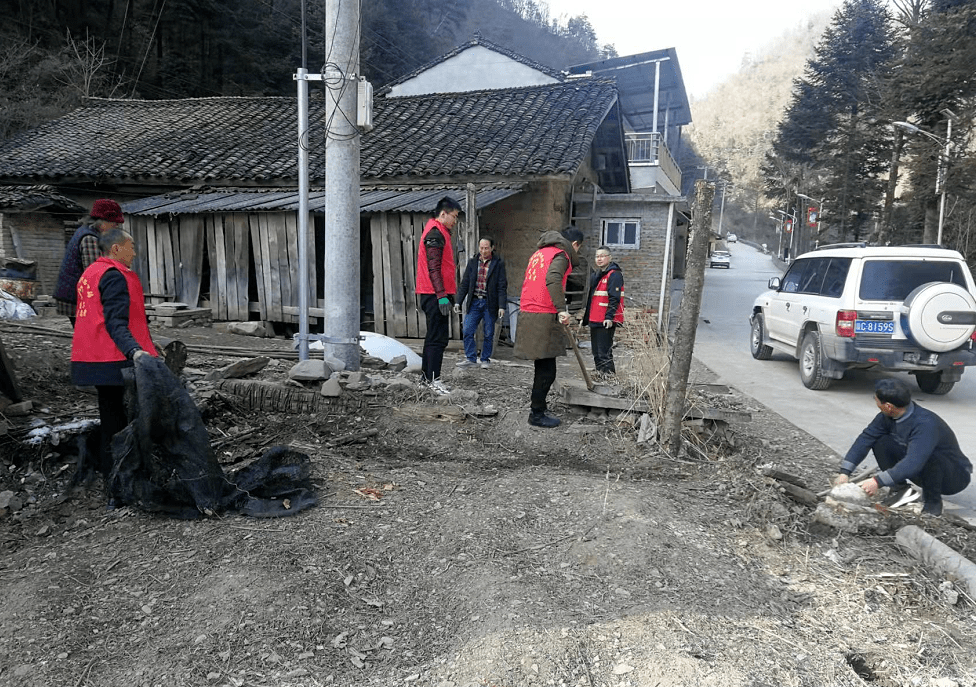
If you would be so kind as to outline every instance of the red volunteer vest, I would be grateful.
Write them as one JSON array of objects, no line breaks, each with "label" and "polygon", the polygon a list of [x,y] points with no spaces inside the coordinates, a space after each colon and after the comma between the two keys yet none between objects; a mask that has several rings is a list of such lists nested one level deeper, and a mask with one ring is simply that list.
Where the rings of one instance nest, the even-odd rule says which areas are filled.
[{"label": "red volunteer vest", "polygon": [[77,362],[118,362],[126,359],[108,333],[99,288],[100,280],[109,269],[116,269],[125,277],[129,294],[129,329],[140,347],[154,357],[157,353],[147,325],[143,291],[138,275],[119,261],[100,256],[82,275],[78,283],[77,317],[72,346],[71,360]]},{"label": "red volunteer vest", "polygon": [[424,241],[428,233],[433,230],[440,230],[446,241],[443,251],[441,265],[441,275],[444,286],[448,294],[452,295],[457,293],[454,256],[450,232],[445,226],[435,219],[430,219],[426,224],[422,233],[418,254],[416,277],[416,294],[436,294],[435,290],[431,282],[427,264],[427,253]]},{"label": "red volunteer vest", "polygon": [[[552,301],[546,285],[546,275],[555,255],[566,252],[557,246],[546,246],[537,250],[531,257],[526,269],[521,295],[520,310],[525,312],[546,313],[557,313],[560,309]],[[562,280],[563,291],[565,289],[569,275],[572,271],[572,265],[570,264]]]},{"label": "red volunteer vest", "polygon": [[[591,298],[589,318],[591,322],[603,322],[609,305],[608,283],[610,275],[617,270],[611,270],[605,274],[597,285]],[[622,324],[624,320],[624,287],[621,287],[619,304],[613,319],[615,323]]]}]

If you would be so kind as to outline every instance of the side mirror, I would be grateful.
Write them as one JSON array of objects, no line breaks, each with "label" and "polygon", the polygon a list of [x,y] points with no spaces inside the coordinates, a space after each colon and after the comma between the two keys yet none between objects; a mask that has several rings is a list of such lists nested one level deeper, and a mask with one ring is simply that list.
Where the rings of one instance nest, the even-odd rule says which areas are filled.
[{"label": "side mirror", "polygon": [[779,290],[781,285],[781,279],[778,277],[771,277],[768,282],[768,288],[771,290]]}]

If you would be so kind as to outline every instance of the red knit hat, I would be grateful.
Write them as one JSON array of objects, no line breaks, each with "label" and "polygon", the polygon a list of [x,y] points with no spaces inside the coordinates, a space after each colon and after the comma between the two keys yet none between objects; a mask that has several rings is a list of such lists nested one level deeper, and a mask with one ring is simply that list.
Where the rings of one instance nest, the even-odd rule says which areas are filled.
[{"label": "red knit hat", "polygon": [[124,223],[124,219],[120,205],[116,201],[109,199],[99,199],[94,202],[90,213],[90,217],[116,223]]}]

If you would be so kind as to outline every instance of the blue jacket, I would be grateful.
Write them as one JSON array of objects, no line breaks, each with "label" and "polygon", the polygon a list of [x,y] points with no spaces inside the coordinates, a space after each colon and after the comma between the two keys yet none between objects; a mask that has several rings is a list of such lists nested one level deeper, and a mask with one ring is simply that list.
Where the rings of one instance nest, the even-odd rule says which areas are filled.
[{"label": "blue jacket", "polygon": [[905,457],[889,470],[876,473],[875,478],[880,485],[890,487],[918,476],[931,458],[936,456],[960,468],[967,474],[972,473],[972,464],[962,452],[954,433],[944,420],[934,413],[912,402],[905,414],[896,421],[880,412],[862,432],[846,454],[840,469],[841,473],[850,474],[865,457],[879,438],[885,435],[892,435],[897,442],[907,448]]}]

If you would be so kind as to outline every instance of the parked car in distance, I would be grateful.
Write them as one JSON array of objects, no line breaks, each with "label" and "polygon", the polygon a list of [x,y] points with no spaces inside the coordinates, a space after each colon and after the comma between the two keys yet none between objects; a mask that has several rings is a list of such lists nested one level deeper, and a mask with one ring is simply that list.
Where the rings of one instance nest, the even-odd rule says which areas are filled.
[{"label": "parked car in distance", "polygon": [[727,242],[732,243],[736,243],[737,241],[737,235],[733,233],[728,233],[726,237]]},{"label": "parked car in distance", "polygon": [[798,358],[801,382],[809,389],[823,390],[850,369],[874,369],[912,373],[921,391],[931,394],[947,394],[960,379],[965,368],[976,364],[976,283],[961,253],[935,246],[876,247],[863,244],[836,244],[798,256],[783,277],[769,280],[769,290],[757,298],[750,314],[752,357],[766,361],[775,350]]},{"label": "parked car in distance", "polygon": [[716,250],[711,253],[709,267],[711,268],[718,267],[730,268],[731,260],[731,254],[727,251]]}]

